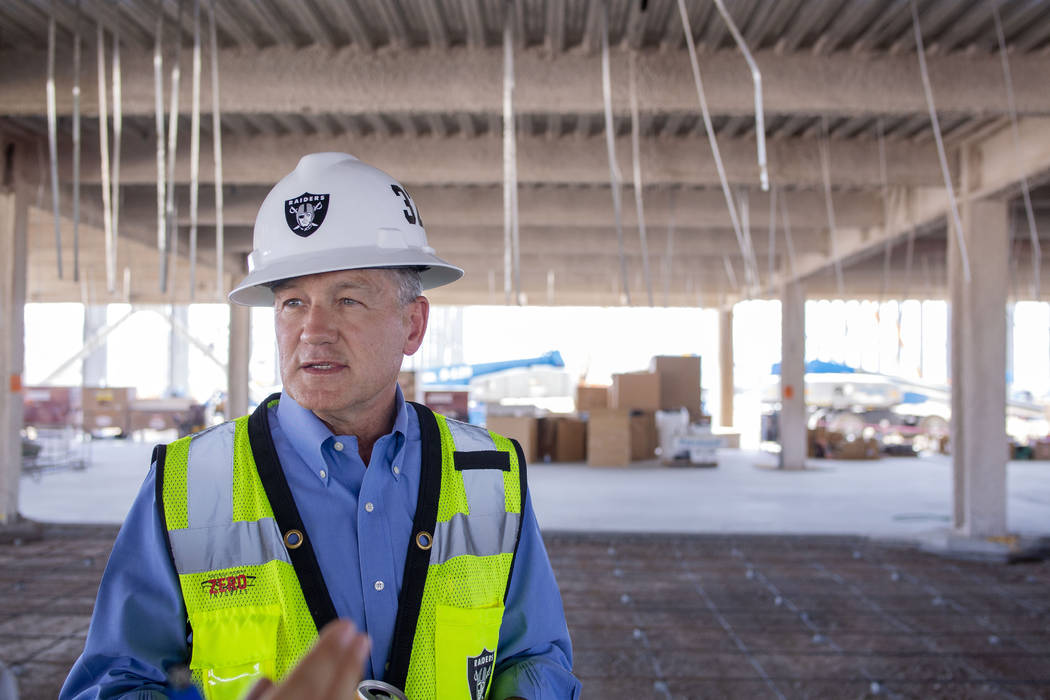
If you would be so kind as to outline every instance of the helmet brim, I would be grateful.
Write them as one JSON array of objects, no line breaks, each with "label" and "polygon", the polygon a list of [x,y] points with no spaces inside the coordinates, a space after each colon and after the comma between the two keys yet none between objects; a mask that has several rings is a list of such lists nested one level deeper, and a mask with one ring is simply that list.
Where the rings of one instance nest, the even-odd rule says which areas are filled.
[{"label": "helmet brim", "polygon": [[419,249],[379,250],[372,248],[346,248],[336,251],[320,251],[284,258],[267,265],[262,265],[248,274],[228,296],[231,302],[246,306],[273,306],[274,295],[268,284],[282,280],[335,271],[359,269],[421,267],[421,283],[424,290],[438,287],[456,281],[464,275],[463,270],[433,255]]}]

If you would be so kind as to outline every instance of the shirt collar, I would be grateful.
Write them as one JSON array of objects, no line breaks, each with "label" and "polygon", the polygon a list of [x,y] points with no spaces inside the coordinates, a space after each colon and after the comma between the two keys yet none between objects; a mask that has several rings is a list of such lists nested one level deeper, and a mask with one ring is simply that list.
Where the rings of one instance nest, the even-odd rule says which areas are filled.
[{"label": "shirt collar", "polygon": [[[334,437],[333,433],[313,412],[300,406],[288,393],[282,393],[277,409],[278,420],[292,447],[306,465],[325,464],[322,448],[325,442]],[[395,419],[391,433],[394,437],[394,456],[403,449],[408,429],[408,419],[405,400],[401,388],[395,384]],[[400,460],[391,459],[390,465],[398,464]],[[401,474],[393,474],[397,479]]]}]

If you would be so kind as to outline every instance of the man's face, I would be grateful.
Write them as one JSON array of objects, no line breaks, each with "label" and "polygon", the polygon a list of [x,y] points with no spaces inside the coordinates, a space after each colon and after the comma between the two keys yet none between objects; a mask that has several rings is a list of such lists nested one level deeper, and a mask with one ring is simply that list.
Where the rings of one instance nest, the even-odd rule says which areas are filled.
[{"label": "man's face", "polygon": [[422,296],[402,307],[398,299],[397,277],[389,270],[363,269],[316,274],[292,279],[275,289],[275,324],[283,389],[295,400],[330,425],[355,424],[358,417],[373,411],[387,409],[404,355],[410,355],[418,349],[425,332],[429,308],[427,300]]}]

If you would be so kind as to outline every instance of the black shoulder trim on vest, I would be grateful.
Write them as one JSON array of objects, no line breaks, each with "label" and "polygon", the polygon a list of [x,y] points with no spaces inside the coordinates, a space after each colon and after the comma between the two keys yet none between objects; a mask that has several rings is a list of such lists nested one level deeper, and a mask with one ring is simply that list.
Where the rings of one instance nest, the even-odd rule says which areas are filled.
[{"label": "black shoulder trim on vest", "polygon": [[164,538],[168,554],[174,571],[176,570],[174,557],[170,539],[167,535],[168,529],[164,504],[164,475],[166,451],[166,445],[160,443],[154,447],[151,460],[155,465],[155,505],[162,530],[165,534]]},{"label": "black shoulder trim on vest", "polygon": [[504,471],[511,471],[510,462],[508,453],[495,450],[490,451],[482,451],[466,452],[454,451],[454,468],[459,471],[477,469],[498,469]]},{"label": "black shoulder trim on vest", "polygon": [[429,567],[430,549],[424,550],[415,545],[415,534],[423,531],[433,534],[436,523],[440,495],[442,460],[441,437],[436,418],[430,408],[411,401],[419,420],[421,439],[421,468],[417,507],[413,522],[413,528],[406,557],[389,665],[384,676],[385,681],[400,689],[404,689],[410,662],[415,633]]},{"label": "black shoulder trim on vest", "polygon": [[510,589],[510,584],[514,571],[514,567],[517,560],[517,552],[521,536],[524,523],[527,489],[527,467],[525,457],[521,446],[517,440],[511,438],[510,440],[516,451],[519,468],[520,500],[521,512],[517,534],[515,540],[514,555],[512,559],[504,596],[504,603],[506,603],[506,599]]},{"label": "black shoulder trim on vest", "polygon": [[277,524],[282,534],[294,529],[304,533],[302,545],[295,549],[287,549],[305,599],[318,631],[337,617],[336,612],[312,547],[311,540],[305,528],[277,456],[270,430],[267,406],[274,400],[279,398],[281,394],[273,394],[258,406],[248,419],[248,432],[252,452],[260,479],[274,513]]}]

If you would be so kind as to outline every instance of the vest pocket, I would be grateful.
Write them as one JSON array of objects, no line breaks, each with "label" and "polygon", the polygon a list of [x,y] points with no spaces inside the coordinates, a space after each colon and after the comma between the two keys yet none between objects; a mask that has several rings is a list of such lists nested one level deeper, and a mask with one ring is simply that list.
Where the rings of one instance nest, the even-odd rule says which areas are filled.
[{"label": "vest pocket", "polygon": [[436,612],[435,648],[437,698],[453,700],[481,700],[486,697],[491,683],[504,607],[501,603],[492,607],[474,608],[459,608],[437,605]]},{"label": "vest pocket", "polygon": [[240,698],[262,677],[274,678],[277,646],[277,630],[281,612],[278,605],[250,606],[198,612],[189,615],[193,636],[190,667],[196,680],[200,683],[206,700],[231,700]]}]

